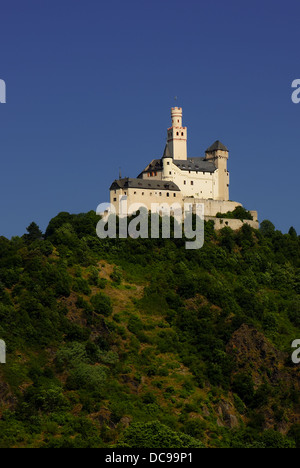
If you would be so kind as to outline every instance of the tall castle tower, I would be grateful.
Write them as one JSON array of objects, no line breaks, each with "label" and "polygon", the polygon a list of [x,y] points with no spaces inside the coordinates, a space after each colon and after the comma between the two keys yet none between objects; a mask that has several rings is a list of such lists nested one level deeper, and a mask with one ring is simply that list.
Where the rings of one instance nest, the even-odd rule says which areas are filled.
[{"label": "tall castle tower", "polygon": [[182,108],[178,107],[173,107],[175,108],[171,108],[171,112],[172,126],[167,131],[167,141],[169,152],[172,158],[176,160],[187,160],[187,128],[182,126]]},{"label": "tall castle tower", "polygon": [[205,160],[212,161],[218,170],[218,182],[217,180],[218,188],[218,195],[215,199],[219,200],[229,201],[229,173],[227,167],[227,163],[229,155],[228,149],[218,140],[206,150],[206,155]]}]

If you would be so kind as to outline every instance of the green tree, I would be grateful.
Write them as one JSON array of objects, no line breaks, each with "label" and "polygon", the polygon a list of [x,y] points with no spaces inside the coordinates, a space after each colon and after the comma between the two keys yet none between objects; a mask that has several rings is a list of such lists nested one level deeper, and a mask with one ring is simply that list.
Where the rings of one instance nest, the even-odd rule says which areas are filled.
[{"label": "green tree", "polygon": [[185,434],[181,434],[174,431],[157,421],[145,423],[134,423],[125,431],[118,444],[118,447],[147,448],[203,448],[204,446],[201,442]]},{"label": "green tree", "polygon": [[24,239],[29,243],[33,242],[37,240],[41,240],[43,238],[43,234],[38,225],[34,222],[32,222],[26,229],[28,233],[26,234],[24,234]]},{"label": "green tree", "polygon": [[264,236],[268,237],[272,237],[275,231],[275,227],[273,223],[272,222],[268,220],[265,220],[261,222],[260,227],[260,231]]}]

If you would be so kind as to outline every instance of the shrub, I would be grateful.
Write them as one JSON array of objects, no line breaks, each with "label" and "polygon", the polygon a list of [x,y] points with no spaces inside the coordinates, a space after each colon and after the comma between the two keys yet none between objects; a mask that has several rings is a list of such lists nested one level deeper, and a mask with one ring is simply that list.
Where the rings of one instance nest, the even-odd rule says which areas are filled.
[{"label": "shrub", "polygon": [[202,448],[205,446],[197,440],[187,435],[178,433],[157,421],[144,423],[134,423],[127,429],[126,429],[119,442],[117,447],[150,448]]},{"label": "shrub", "polygon": [[113,310],[110,298],[104,294],[103,293],[99,293],[91,297],[91,303],[93,307],[95,312],[102,315],[107,316],[111,315],[111,314]]},{"label": "shrub", "polygon": [[98,366],[94,366],[82,363],[75,366],[75,367],[71,372],[69,377],[67,381],[67,385],[69,389],[85,389],[91,391],[96,391],[102,389],[106,381],[106,372],[104,367]]}]

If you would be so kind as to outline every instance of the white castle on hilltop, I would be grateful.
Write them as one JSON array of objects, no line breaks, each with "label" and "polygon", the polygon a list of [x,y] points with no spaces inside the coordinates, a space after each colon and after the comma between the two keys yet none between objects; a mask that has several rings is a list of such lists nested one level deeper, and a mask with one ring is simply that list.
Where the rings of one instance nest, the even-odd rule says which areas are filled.
[{"label": "white castle on hilltop", "polygon": [[113,182],[110,188],[110,202],[114,207],[117,214],[122,215],[122,202],[126,202],[126,207],[136,203],[150,210],[153,203],[172,206],[175,202],[183,207],[184,203],[202,203],[204,207],[205,220],[214,220],[216,229],[220,229],[226,226],[236,229],[240,228],[245,222],[255,228],[259,227],[256,211],[250,211],[254,220],[246,220],[223,218],[216,214],[231,212],[237,207],[242,206],[239,202],[229,201],[229,173],[227,167],[227,163],[229,155],[227,148],[218,140],[206,150],[205,157],[196,157],[192,158],[187,156],[187,127],[182,127],[182,108],[174,106],[171,110],[172,125],[167,131],[167,141],[163,155],[160,159],[155,159],[135,178],[121,178]]}]

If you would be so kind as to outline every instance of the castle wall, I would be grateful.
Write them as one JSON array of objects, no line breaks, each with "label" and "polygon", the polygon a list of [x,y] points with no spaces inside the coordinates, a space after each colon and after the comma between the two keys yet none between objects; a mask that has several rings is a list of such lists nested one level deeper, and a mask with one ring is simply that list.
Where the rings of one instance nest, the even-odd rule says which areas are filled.
[{"label": "castle wall", "polygon": [[183,171],[174,164],[170,158],[165,158],[163,162],[164,167],[162,176],[163,180],[171,180],[180,188],[183,197],[193,197],[207,199],[211,198],[214,199],[218,193],[218,170],[213,173],[198,171]]},{"label": "castle wall", "polygon": [[209,221],[210,220],[214,221],[214,226],[216,230],[220,230],[224,228],[225,227],[229,227],[234,230],[237,230],[241,228],[244,224],[248,224],[250,226],[255,229],[259,229],[259,224],[258,220],[244,220],[244,221],[236,219],[217,218],[210,216],[205,216],[205,221]]},{"label": "castle wall", "polygon": [[147,175],[150,173],[143,172],[142,175],[142,179],[150,180],[154,179],[155,180],[162,180],[162,176],[163,172],[162,170],[155,170],[157,171],[152,171],[151,175]]},{"label": "castle wall", "polygon": [[123,213],[120,213],[120,206],[119,197],[121,197],[121,212],[122,210],[123,203],[127,202],[127,206],[128,208],[135,203],[146,207],[149,211],[151,208],[151,204],[155,203],[162,204],[167,204],[171,206],[176,203],[182,204],[182,194],[178,191],[167,190],[163,190],[159,191],[158,189],[152,190],[136,188],[130,188],[128,189],[121,189],[114,191],[110,191],[110,202],[114,207],[118,215]]},{"label": "castle wall", "polygon": [[[197,198],[192,201],[195,203],[203,203],[204,205],[204,210],[205,216],[209,216],[214,217],[219,213],[227,213],[228,211],[232,211],[238,206],[242,206],[242,204],[237,202],[232,201],[212,200],[208,200],[200,198]],[[191,202],[189,198],[184,197],[183,199],[183,203],[187,202]]]}]

